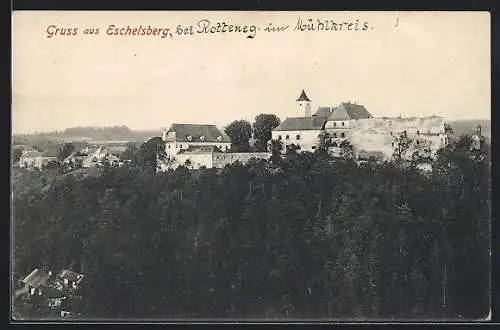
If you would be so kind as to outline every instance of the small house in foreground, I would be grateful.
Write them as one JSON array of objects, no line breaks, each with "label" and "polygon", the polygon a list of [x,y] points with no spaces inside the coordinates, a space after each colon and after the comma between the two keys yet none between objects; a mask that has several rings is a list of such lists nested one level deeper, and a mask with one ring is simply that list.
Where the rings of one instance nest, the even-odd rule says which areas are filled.
[{"label": "small house in foreground", "polygon": [[35,269],[29,274],[21,281],[25,286],[28,290],[28,294],[31,296],[38,295],[42,295],[45,287],[51,275],[52,275],[50,271],[46,271],[38,269]]}]

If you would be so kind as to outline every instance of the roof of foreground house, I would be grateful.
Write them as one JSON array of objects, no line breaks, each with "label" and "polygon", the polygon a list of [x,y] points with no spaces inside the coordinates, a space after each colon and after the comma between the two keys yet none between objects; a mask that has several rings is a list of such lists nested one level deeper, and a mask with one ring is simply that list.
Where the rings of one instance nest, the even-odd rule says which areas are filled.
[{"label": "roof of foreground house", "polygon": [[22,280],[22,283],[29,285],[32,287],[38,288],[46,283],[50,276],[51,275],[47,272],[39,269],[35,269]]},{"label": "roof of foreground house", "polygon": [[288,131],[309,130],[319,130],[323,129],[325,123],[327,118],[323,117],[314,116],[312,117],[290,117],[283,121],[279,126],[274,129],[274,131]]},{"label": "roof of foreground house", "polygon": [[[230,138],[221,130],[214,125],[196,124],[178,124],[172,124],[167,133],[171,132],[175,132],[175,142],[230,142]],[[173,142],[173,139],[169,140],[167,136],[167,142]]]},{"label": "roof of foreground house", "polygon": [[30,150],[23,150],[21,157],[26,158],[37,157],[41,157],[42,155],[42,153],[38,151],[33,149],[28,149]]}]

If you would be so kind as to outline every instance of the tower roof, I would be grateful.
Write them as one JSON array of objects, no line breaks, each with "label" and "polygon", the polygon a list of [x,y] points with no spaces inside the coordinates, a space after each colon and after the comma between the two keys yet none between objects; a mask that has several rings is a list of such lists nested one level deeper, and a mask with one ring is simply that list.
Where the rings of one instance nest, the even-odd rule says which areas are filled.
[{"label": "tower roof", "polygon": [[307,96],[304,90],[305,89],[303,89],[299,97],[296,101],[298,102],[299,101],[309,101],[310,103],[310,99]]}]

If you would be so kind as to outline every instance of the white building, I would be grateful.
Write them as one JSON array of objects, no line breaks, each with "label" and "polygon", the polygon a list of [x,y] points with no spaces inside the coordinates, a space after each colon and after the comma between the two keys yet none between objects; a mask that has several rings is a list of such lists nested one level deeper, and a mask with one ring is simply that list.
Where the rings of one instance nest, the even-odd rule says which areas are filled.
[{"label": "white building", "polygon": [[331,151],[335,154],[340,153],[340,146],[343,141],[347,141],[352,145],[354,153],[362,158],[373,154],[377,158],[391,159],[397,138],[401,133],[406,132],[412,142],[406,156],[411,157],[414,152],[435,154],[438,149],[449,143],[449,138],[445,128],[444,119],[436,116],[421,118],[374,118],[363,105],[347,102],[342,103],[337,106],[321,107],[311,116],[311,101],[303,90],[299,97],[296,101],[300,117],[290,117],[272,131],[272,139],[283,142],[283,151],[292,144],[299,147],[301,151],[314,151],[318,145],[320,133],[324,131],[329,134],[333,147]]},{"label": "white building", "polygon": [[297,107],[298,117],[289,117],[273,130],[271,134],[273,140],[277,140],[283,142],[283,151],[292,144],[294,145],[303,151],[314,151],[319,141],[319,135],[322,131],[326,122],[326,117],[311,116],[311,102],[303,90],[296,102]]},{"label": "white building", "polygon": [[167,156],[174,157],[182,150],[186,150],[190,147],[201,146],[214,146],[225,152],[231,150],[231,142],[228,136],[214,125],[192,124],[173,124],[168,130],[164,130],[162,138],[165,142],[165,149]]}]

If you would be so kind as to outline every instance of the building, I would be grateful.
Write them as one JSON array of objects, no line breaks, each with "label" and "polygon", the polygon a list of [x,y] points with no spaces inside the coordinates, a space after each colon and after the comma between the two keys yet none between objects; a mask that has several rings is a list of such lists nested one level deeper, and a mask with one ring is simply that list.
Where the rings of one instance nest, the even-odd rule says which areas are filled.
[{"label": "building", "polygon": [[41,152],[32,148],[23,150],[19,163],[19,166],[23,168],[34,169],[41,169],[49,164],[49,163],[58,161],[58,149],[54,148]]},{"label": "building", "polygon": [[78,163],[81,163],[81,167],[86,168],[92,168],[106,166],[115,166],[120,167],[127,163],[130,163],[130,160],[123,160],[116,156],[112,149],[106,146],[99,146],[94,152],[90,153],[86,156],[83,155],[81,159],[78,159]]},{"label": "building", "polygon": [[341,103],[339,106],[330,108],[331,112],[327,119],[327,123],[325,125],[325,130],[330,136],[332,138],[333,146],[338,147],[345,140],[349,141],[353,122],[357,120],[374,118],[373,117],[364,106],[353,103]]},{"label": "building", "polygon": [[185,166],[192,169],[198,169],[203,167],[208,168],[222,168],[227,165],[238,161],[243,164],[247,163],[251,158],[262,159],[269,159],[270,154],[266,152],[246,152],[236,153],[224,152],[216,146],[201,146],[191,145],[186,149],[182,149],[175,155],[170,157],[166,162],[161,165],[161,170],[165,170],[169,168],[176,168],[180,166]]},{"label": "building", "polygon": [[[214,125],[196,124],[173,124],[168,130],[164,130],[162,138],[165,143],[165,149],[167,158],[160,166],[160,170],[165,170],[169,168],[175,168],[182,165],[195,169],[203,167],[209,168],[216,167],[223,167],[228,163],[237,158],[241,161],[245,161],[249,156],[245,153],[229,153],[231,146],[230,138],[221,130]],[[255,155],[253,157],[268,157],[268,153],[247,153]]]},{"label": "building", "polygon": [[63,270],[58,274],[56,278],[56,282],[60,283],[62,286],[64,288],[72,290],[76,290],[79,289],[82,279],[83,281],[84,275],[75,272],[70,270],[64,269],[66,270]]},{"label": "building", "polygon": [[39,295],[43,295],[44,288],[46,288],[48,280],[52,275],[51,271],[46,271],[39,269],[35,269],[29,274],[21,281],[24,285],[27,290],[29,296]]},{"label": "building", "polygon": [[272,139],[280,141],[284,144],[283,152],[291,144],[298,146],[300,151],[314,151],[318,143],[321,132],[327,132],[331,139],[333,154],[340,154],[340,147],[343,141],[349,142],[355,155],[362,160],[370,159],[387,160],[392,158],[400,136],[405,133],[411,141],[410,147],[405,153],[405,157],[411,158],[415,153],[423,155],[433,155],[440,148],[449,143],[449,139],[443,118],[435,116],[422,118],[376,118],[362,105],[349,102],[345,102],[335,106],[319,107],[314,114],[310,115],[311,100],[306,96],[304,89],[296,101],[300,116],[288,118],[272,131]]},{"label": "building", "polygon": [[282,142],[284,147],[283,151],[292,144],[304,151],[314,151],[319,141],[319,134],[323,131],[327,120],[327,116],[311,116],[311,102],[303,89],[302,92],[296,102],[298,117],[291,117],[287,118],[277,127],[271,132],[272,139]]},{"label": "building", "polygon": [[436,154],[437,150],[445,146],[449,141],[445,128],[444,119],[433,115],[432,117],[412,118],[376,118],[356,120],[352,121],[349,139],[350,142],[356,150],[364,150],[368,152],[374,151],[378,151],[382,152],[384,160],[388,160],[392,158],[397,147],[398,140],[404,132],[410,141],[408,150],[401,157],[408,160],[416,153],[425,156],[431,156]]},{"label": "building", "polygon": [[214,125],[196,124],[177,124],[172,125],[168,130],[164,130],[162,138],[165,143],[165,149],[167,156],[174,156],[182,150],[186,150],[190,147],[197,146],[215,146],[222,151],[229,151],[231,148],[231,142],[228,136],[221,130]]}]

